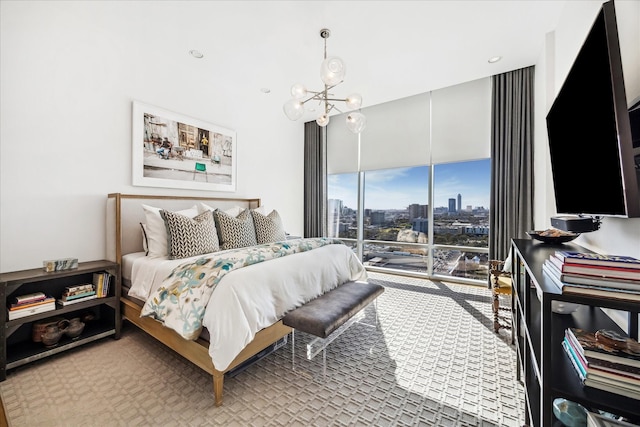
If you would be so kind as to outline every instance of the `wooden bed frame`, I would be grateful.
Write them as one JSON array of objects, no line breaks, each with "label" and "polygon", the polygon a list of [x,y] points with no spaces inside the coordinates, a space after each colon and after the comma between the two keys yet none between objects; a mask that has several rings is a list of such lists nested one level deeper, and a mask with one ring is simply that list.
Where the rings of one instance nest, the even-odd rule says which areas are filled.
[{"label": "wooden bed frame", "polygon": [[[170,210],[184,209],[200,202],[223,209],[239,206],[246,208],[255,208],[260,206],[260,199],[191,197],[181,196],[161,196],[112,193],[107,197],[107,258],[122,265],[122,255],[142,251],[142,235],[140,223],[144,221],[144,213],[141,205],[145,204]],[[194,341],[186,340],[173,330],[165,327],[159,322],[149,317],[140,317],[142,306],[138,300],[121,296],[123,317],[208,373],[212,375],[215,406],[222,405],[224,374],[289,334],[292,330],[280,321],[258,332],[254,338],[242,351],[225,370],[217,370],[214,365],[208,352],[208,342],[200,339]]]}]

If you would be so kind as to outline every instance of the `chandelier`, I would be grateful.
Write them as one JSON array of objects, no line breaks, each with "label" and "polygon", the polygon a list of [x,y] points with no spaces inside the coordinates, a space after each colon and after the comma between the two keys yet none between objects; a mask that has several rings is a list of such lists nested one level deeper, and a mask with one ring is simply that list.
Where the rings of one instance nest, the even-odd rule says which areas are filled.
[{"label": "chandelier", "polygon": [[[316,121],[319,126],[324,127],[328,125],[330,119],[328,114],[333,110],[342,113],[333,102],[344,102],[349,110],[359,110],[362,103],[362,96],[356,93],[350,95],[343,99],[335,98],[329,91],[344,81],[346,66],[340,58],[333,56],[327,57],[326,41],[330,34],[330,29],[320,29],[320,35],[324,40],[324,59],[320,68],[320,75],[324,85],[324,90],[318,92],[309,90],[301,83],[294,84],[291,88],[292,99],[286,102],[283,107],[285,115],[291,120],[299,120],[305,113],[304,104],[315,99],[324,109]],[[360,111],[351,111],[346,118],[347,129],[356,134],[360,133],[366,127],[366,118]]]}]

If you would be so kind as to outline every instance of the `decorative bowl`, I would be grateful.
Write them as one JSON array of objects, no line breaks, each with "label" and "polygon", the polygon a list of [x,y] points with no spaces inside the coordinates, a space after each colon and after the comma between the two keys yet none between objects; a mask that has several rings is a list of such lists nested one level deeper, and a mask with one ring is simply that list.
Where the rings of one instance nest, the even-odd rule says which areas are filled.
[{"label": "decorative bowl", "polygon": [[537,231],[530,231],[526,233],[533,239],[546,243],[556,244],[569,242],[573,240],[579,236],[579,233],[566,232],[558,230],[550,229],[551,230]]}]

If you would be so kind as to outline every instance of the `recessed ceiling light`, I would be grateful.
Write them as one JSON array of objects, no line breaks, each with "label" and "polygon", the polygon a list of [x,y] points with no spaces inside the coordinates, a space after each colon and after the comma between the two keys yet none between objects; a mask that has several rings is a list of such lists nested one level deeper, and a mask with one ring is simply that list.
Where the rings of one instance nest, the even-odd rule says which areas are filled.
[{"label": "recessed ceiling light", "polygon": [[269,92],[270,94],[270,89],[265,87],[264,87],[260,89],[262,93],[268,94]]},{"label": "recessed ceiling light", "polygon": [[190,50],[189,53],[195,58],[199,59],[203,58],[204,55],[201,52],[197,50]]},{"label": "recessed ceiling light", "polygon": [[495,63],[501,60],[503,58],[500,56],[495,56],[488,59],[489,64],[490,63]]}]

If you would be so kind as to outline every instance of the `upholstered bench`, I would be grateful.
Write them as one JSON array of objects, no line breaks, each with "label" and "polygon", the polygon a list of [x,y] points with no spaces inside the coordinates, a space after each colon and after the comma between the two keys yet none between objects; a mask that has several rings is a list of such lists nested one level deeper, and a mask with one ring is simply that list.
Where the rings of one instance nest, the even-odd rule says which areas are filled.
[{"label": "upholstered bench", "polygon": [[[283,324],[292,328],[292,364],[295,371],[295,331],[298,330],[318,337],[307,345],[307,358],[311,359],[322,350],[323,356],[323,377],[326,373],[326,347],[356,321],[355,315],[359,313],[384,292],[384,286],[360,281],[351,281],[343,284],[289,312],[282,318]],[[377,324],[377,311],[376,313],[376,326]]]}]

